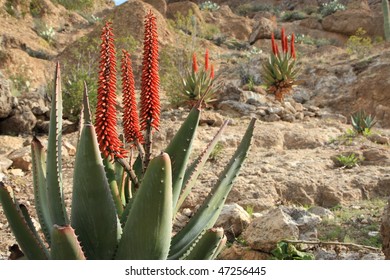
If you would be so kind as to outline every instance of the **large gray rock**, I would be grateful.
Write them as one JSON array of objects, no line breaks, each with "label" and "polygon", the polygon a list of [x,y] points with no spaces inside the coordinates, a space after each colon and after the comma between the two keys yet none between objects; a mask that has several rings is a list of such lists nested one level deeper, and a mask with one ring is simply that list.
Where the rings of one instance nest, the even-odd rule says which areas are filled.
[{"label": "large gray rock", "polygon": [[259,250],[265,252],[271,252],[276,246],[278,242],[284,239],[298,239],[299,235],[299,230],[297,225],[290,216],[285,213],[281,208],[277,208],[270,211],[263,216],[255,219],[252,222],[244,232],[243,236],[247,243],[252,249]]},{"label": "large gray rock", "polygon": [[218,219],[214,227],[222,227],[224,230],[227,237],[229,241],[234,241],[236,237],[238,237],[249,224],[250,222],[250,215],[239,205],[235,203],[229,204],[224,206]]}]

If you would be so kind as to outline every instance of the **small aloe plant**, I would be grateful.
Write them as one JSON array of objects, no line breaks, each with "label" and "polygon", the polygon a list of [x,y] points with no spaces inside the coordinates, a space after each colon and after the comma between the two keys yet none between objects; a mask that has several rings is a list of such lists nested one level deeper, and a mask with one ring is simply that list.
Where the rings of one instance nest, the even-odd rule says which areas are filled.
[{"label": "small aloe plant", "polygon": [[359,134],[369,134],[371,131],[371,129],[376,123],[375,117],[374,117],[362,110],[355,112],[351,117],[351,124],[353,128],[354,131]]},{"label": "small aloe plant", "polygon": [[57,62],[55,77],[55,89],[53,93],[47,154],[37,137],[32,140],[33,181],[35,198],[35,206],[45,241],[36,231],[26,207],[18,203],[10,188],[0,182],[0,201],[11,228],[26,259],[214,259],[227,241],[222,228],[213,228],[232,185],[248,153],[253,133],[255,121],[251,121],[235,153],[202,205],[182,230],[172,236],[172,226],[176,213],[191,190],[227,124],[225,122],[212,141],[191,165],[189,159],[201,112],[200,102],[193,108],[173,139],[162,154],[152,158],[151,148],[153,131],[159,128],[160,116],[158,65],[158,48],[156,26],[156,19],[151,12],[146,16],[140,114],[138,118],[134,92],[134,80],[131,67],[130,55],[124,50],[121,69],[124,100],[124,140],[130,144],[129,154],[116,131],[115,91],[116,87],[115,52],[113,35],[110,23],[104,26],[102,36],[98,99],[94,126],[89,106],[87,87],[84,92],[82,124],[74,166],[72,203],[69,217],[64,203],[61,148],[62,140],[62,104],[60,67]]},{"label": "small aloe plant", "polygon": [[201,99],[206,105],[216,100],[215,95],[216,87],[218,86],[215,82],[214,65],[210,65],[209,60],[209,51],[206,49],[204,61],[204,67],[200,69],[199,68],[197,60],[196,53],[193,53],[192,60],[192,66],[190,70],[187,70],[186,76],[182,78],[182,85],[181,89],[184,94],[186,98],[186,102],[193,105]]},{"label": "small aloe plant", "polygon": [[272,32],[271,38],[272,48],[272,52],[268,61],[264,63],[262,68],[263,72],[264,81],[268,92],[275,95],[275,99],[279,101],[284,101],[284,96],[291,93],[293,86],[297,83],[296,79],[299,72],[299,70],[296,65],[296,55],[294,43],[295,39],[295,34],[291,34],[290,47],[289,51],[288,40],[283,27],[281,32],[282,50],[281,54],[275,41],[274,35]]}]

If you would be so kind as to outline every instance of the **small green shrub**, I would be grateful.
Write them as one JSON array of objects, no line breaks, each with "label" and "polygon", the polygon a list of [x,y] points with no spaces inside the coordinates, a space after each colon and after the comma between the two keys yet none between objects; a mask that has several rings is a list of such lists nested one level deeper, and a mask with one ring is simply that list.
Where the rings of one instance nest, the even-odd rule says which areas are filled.
[{"label": "small green shrub", "polygon": [[367,33],[364,29],[360,27],[356,32],[355,35],[350,36],[348,40],[346,45],[347,47],[347,51],[350,55],[354,54],[361,58],[365,57],[370,51],[373,47],[371,38],[366,36],[365,34]]},{"label": "small green shrub", "polygon": [[200,10],[211,11],[215,11],[219,9],[221,7],[218,4],[211,1],[206,1],[204,2],[199,4],[199,6]]},{"label": "small green shrub", "polygon": [[351,124],[353,128],[353,129],[356,133],[361,134],[366,133],[364,134],[369,134],[372,127],[376,124],[375,117],[371,116],[371,115],[366,113],[364,110],[360,110],[352,115],[351,118]]},{"label": "small green shrub", "polygon": [[308,16],[305,12],[301,11],[287,11],[282,14],[281,19],[282,22],[290,22],[298,20],[301,20],[307,18]]},{"label": "small green shrub", "polygon": [[276,248],[271,252],[274,257],[274,259],[279,260],[314,260],[314,255],[304,252],[300,251],[293,245],[289,243],[285,242],[279,242]]},{"label": "small green shrub", "polygon": [[320,14],[324,17],[328,16],[338,11],[341,11],[346,10],[346,7],[342,4],[337,1],[339,0],[334,0],[327,3],[322,4],[319,11],[320,11]]},{"label": "small green shrub", "polygon": [[336,157],[338,162],[341,167],[348,168],[352,168],[358,165],[358,163],[364,160],[365,159],[353,153],[346,155],[340,155]]},{"label": "small green shrub", "polygon": [[5,11],[12,16],[16,18],[24,18],[25,16],[29,11],[29,4],[27,0],[6,0],[4,4]]},{"label": "small green shrub", "polygon": [[44,6],[41,0],[31,0],[29,7],[30,15],[31,13],[32,17],[36,17],[34,18],[41,17],[44,13]]},{"label": "small green shrub", "polygon": [[69,10],[80,11],[90,10],[93,9],[95,2],[94,0],[52,0],[52,2],[59,4],[63,6],[67,9]]},{"label": "small green shrub", "polygon": [[238,6],[236,12],[240,15],[245,16],[251,13],[261,12],[261,11],[274,13],[275,14],[279,14],[280,12],[280,10],[272,5],[268,4],[260,3],[246,3],[248,4],[243,4]]},{"label": "small green shrub", "polygon": [[331,45],[333,43],[329,40],[324,38],[314,38],[308,35],[301,34],[297,33],[299,34],[296,34],[295,41],[297,43],[309,45],[313,45],[318,47],[327,45]]},{"label": "small green shrub", "polygon": [[20,94],[28,92],[30,87],[30,80],[26,77],[28,77],[28,74],[24,67],[23,70],[18,73],[15,74],[10,76],[9,79],[12,83],[11,84],[11,94],[14,96],[19,96]]}]

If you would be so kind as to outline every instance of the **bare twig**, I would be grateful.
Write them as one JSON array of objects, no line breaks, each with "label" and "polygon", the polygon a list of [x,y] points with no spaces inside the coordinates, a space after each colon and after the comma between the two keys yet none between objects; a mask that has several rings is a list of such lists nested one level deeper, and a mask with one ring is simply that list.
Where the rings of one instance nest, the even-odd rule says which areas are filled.
[{"label": "bare twig", "polygon": [[314,241],[296,240],[282,240],[282,242],[284,242],[294,244],[305,244],[323,246],[327,246],[338,245],[345,246],[350,248],[359,249],[365,249],[373,251],[380,252],[381,250],[380,248],[352,243],[337,242],[329,241]]}]

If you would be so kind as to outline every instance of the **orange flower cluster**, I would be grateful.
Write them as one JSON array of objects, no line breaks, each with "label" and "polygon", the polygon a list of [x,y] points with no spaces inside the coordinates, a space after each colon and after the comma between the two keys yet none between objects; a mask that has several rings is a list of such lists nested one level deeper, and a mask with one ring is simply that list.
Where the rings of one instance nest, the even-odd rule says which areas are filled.
[{"label": "orange flower cluster", "polygon": [[122,78],[123,106],[124,105],[123,119],[123,123],[125,139],[127,143],[134,143],[137,141],[142,144],[144,140],[143,136],[140,131],[139,123],[139,119],[137,109],[135,94],[135,85],[133,72],[131,62],[130,54],[126,50],[122,50],[123,54],[121,62]]},{"label": "orange flower cluster", "polygon": [[159,88],[160,84],[158,72],[158,40],[156,18],[151,11],[146,15],[145,24],[144,45],[141,90],[141,106],[140,110],[141,126],[141,130],[146,130],[150,126],[158,131],[158,129],[160,122],[160,107]]},{"label": "orange flower cluster", "polygon": [[[281,40],[282,50],[283,54],[287,54],[289,52],[288,43],[288,39],[286,35],[285,34],[285,30],[283,27],[281,30]],[[290,44],[290,56],[295,59],[296,58],[295,45],[294,47],[295,36],[293,32],[291,37]],[[279,56],[280,54],[279,55],[278,45],[276,44],[274,35],[272,32],[271,37],[272,51],[275,56]]]},{"label": "orange flower cluster", "polygon": [[104,157],[116,158],[122,158],[126,156],[126,152],[123,148],[123,144],[120,140],[116,128],[117,128],[116,111],[116,65],[114,41],[114,36],[112,30],[111,23],[107,22],[103,28],[101,38],[102,41],[101,46],[99,72],[97,102],[95,125],[99,147]]}]

